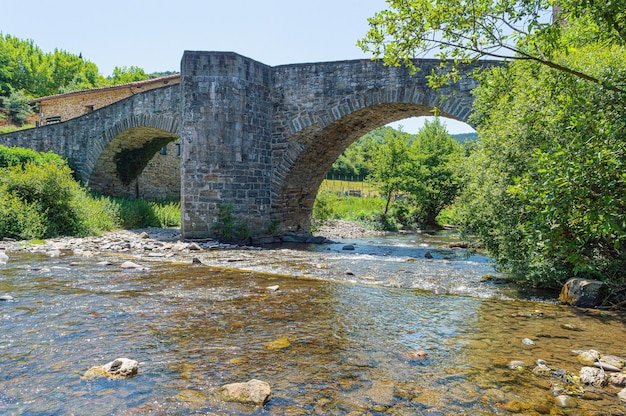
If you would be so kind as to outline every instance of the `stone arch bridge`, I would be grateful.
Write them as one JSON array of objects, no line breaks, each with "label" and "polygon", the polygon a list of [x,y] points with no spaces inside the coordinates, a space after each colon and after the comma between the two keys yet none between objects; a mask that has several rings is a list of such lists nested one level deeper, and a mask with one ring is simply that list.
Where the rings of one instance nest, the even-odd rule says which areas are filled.
[{"label": "stone arch bridge", "polygon": [[180,83],[144,92],[66,122],[0,135],[1,145],[28,147],[40,151],[52,151],[68,158],[79,175],[92,189],[109,194],[124,194],[155,155],[168,143],[176,141],[180,146],[180,163],[181,233],[183,238],[221,237],[235,231],[223,222],[224,207],[228,205],[246,235],[258,241],[270,241],[285,235],[310,236],[311,212],[317,191],[331,165],[348,146],[372,129],[408,117],[430,115],[433,108],[437,106],[442,116],[467,121],[473,99],[470,92],[477,82],[468,75],[470,71],[498,64],[492,61],[467,66],[465,76],[454,88],[430,89],[424,76],[439,67],[439,60],[420,60],[417,64],[422,70],[413,74],[405,67],[386,67],[379,61],[361,60],[288,65],[272,67],[234,53],[187,51],[182,58]]}]

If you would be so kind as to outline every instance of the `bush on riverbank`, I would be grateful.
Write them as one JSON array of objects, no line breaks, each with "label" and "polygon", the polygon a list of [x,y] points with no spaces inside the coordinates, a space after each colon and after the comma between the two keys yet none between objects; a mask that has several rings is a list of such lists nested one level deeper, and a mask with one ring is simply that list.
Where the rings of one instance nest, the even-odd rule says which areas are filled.
[{"label": "bush on riverbank", "polygon": [[45,162],[27,161],[24,165],[18,164],[0,169],[0,237],[9,237],[19,239],[44,238],[69,235],[80,236],[92,235],[115,227],[115,210],[108,200],[91,196],[72,176],[72,170],[65,164],[53,158]]},{"label": "bush on riverbank", "polygon": [[104,231],[120,228],[167,227],[180,226],[180,204],[176,202],[150,202],[142,200],[129,200],[95,195],[89,192],[74,179],[67,162],[54,153],[40,153],[29,149],[0,147],[0,238],[6,237],[20,239],[50,238],[60,236],[77,236],[98,235]]}]

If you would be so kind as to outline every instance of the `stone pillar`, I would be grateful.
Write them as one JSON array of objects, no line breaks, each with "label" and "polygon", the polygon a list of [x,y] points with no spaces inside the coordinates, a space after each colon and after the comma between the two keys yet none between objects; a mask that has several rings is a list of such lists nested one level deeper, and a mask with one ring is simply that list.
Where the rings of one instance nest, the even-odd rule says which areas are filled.
[{"label": "stone pillar", "polygon": [[[271,224],[270,214],[271,202],[271,68],[263,64],[233,53],[186,51],[182,59],[181,70],[181,207],[182,214],[181,233],[183,238],[226,237],[242,237],[242,233],[254,237],[267,234]],[[229,205],[236,224],[224,224],[218,210]],[[237,235],[228,236],[229,226],[237,226]]]}]

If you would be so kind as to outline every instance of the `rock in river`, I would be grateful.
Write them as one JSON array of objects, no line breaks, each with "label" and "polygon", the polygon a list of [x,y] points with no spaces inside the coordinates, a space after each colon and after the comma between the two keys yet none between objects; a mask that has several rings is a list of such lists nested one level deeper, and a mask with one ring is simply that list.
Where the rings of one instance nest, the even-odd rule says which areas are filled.
[{"label": "rock in river", "polygon": [[560,293],[559,300],[564,303],[574,306],[586,308],[590,308],[600,305],[607,293],[607,286],[601,281],[577,278],[572,278],[565,283]]},{"label": "rock in river", "polygon": [[98,377],[106,377],[114,379],[122,379],[131,377],[137,374],[138,370],[138,362],[134,360],[126,358],[117,358],[117,359],[102,366],[93,367],[87,370],[83,376],[83,379],[92,379]]},{"label": "rock in river", "polygon": [[234,383],[225,385],[220,388],[220,391],[224,400],[248,404],[263,405],[268,401],[271,394],[271,386],[266,382],[254,379],[249,381],[244,383]]},{"label": "rock in river", "polygon": [[594,367],[582,367],[580,371],[580,381],[585,384],[592,385],[598,387],[603,386],[606,382],[606,377],[605,373],[602,369]]}]

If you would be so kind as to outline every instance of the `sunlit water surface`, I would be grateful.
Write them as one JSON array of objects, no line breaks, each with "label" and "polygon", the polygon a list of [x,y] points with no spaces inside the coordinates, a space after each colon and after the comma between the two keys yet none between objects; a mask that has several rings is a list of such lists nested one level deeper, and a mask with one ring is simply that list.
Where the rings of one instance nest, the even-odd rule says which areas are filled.
[{"label": "sunlit water surface", "polygon": [[[0,267],[0,294],[11,294],[16,301],[0,303],[0,413],[12,415],[275,414],[344,414],[447,415],[505,414],[516,409],[525,414],[625,414],[626,407],[616,399],[617,388],[589,389],[574,409],[558,409],[551,395],[555,379],[535,377],[530,370],[510,370],[506,363],[519,359],[531,367],[539,357],[555,368],[577,373],[580,366],[571,350],[592,348],[611,355],[625,355],[626,326],[623,314],[578,310],[518,294],[512,289],[480,278],[485,273],[495,274],[486,258],[460,250],[443,249],[436,237],[400,236],[354,241],[356,250],[343,250],[343,244],[319,246],[312,250],[214,251],[202,257],[204,264],[149,262],[149,271],[125,271],[116,265],[127,259],[111,256],[112,266],[97,265],[103,258],[47,257],[30,254],[12,255],[8,264]],[[257,378],[269,382],[273,390],[270,401],[262,408],[222,402],[216,390],[220,385]],[[139,375],[127,380],[80,379],[90,366],[101,365],[121,356],[140,361]],[[418,350],[428,351],[427,359],[411,360],[406,354]],[[289,347],[275,349],[272,342],[286,337]],[[274,293],[265,289],[274,284],[281,288]],[[523,338],[533,339],[535,345],[524,345]],[[433,253],[433,259],[424,259],[425,251]],[[232,270],[239,265],[249,271]]]}]

